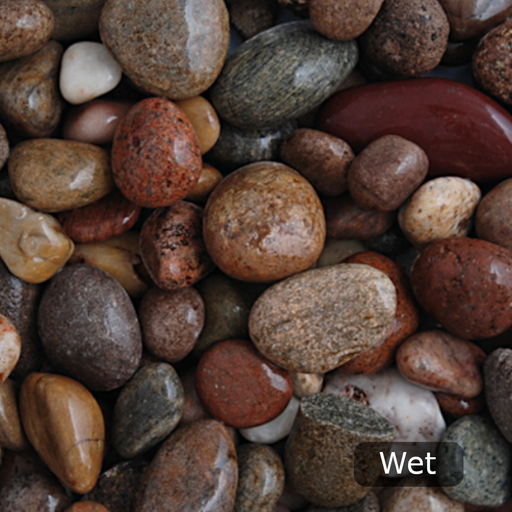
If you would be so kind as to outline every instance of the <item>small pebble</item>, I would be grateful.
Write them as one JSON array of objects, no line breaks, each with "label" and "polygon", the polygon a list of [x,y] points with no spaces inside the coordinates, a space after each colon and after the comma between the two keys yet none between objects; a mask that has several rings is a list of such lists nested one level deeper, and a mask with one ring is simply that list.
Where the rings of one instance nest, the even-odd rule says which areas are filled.
[{"label": "small pebble", "polygon": [[17,400],[17,396],[18,390],[16,384],[10,379],[6,379],[0,387],[0,446],[12,451],[23,451],[28,449],[28,444],[21,423]]},{"label": "small pebble", "polygon": [[0,313],[0,387],[10,375],[19,360],[22,346],[21,339],[15,326],[10,319]]},{"label": "small pebble", "polygon": [[324,267],[340,263],[347,258],[355,254],[367,251],[367,247],[360,241],[356,240],[339,240],[331,238],[327,238],[322,252],[316,263],[317,267]]},{"label": "small pebble", "polygon": [[299,399],[316,394],[322,390],[324,376],[323,374],[290,372],[290,377],[292,381],[294,395]]},{"label": "small pebble", "polygon": [[443,412],[457,419],[463,416],[474,415],[483,411],[486,405],[486,401],[483,395],[480,395],[472,399],[467,399],[454,395],[438,392],[434,394]]},{"label": "small pebble", "polygon": [[275,23],[277,12],[277,2],[270,0],[229,0],[226,2],[230,16],[230,21],[241,35],[244,39],[248,39],[273,26]]},{"label": "small pebble", "polygon": [[206,202],[209,196],[217,185],[222,181],[223,175],[214,167],[207,163],[203,163],[200,176],[198,181],[194,187],[190,191],[185,198],[186,201],[189,201],[202,204]]}]

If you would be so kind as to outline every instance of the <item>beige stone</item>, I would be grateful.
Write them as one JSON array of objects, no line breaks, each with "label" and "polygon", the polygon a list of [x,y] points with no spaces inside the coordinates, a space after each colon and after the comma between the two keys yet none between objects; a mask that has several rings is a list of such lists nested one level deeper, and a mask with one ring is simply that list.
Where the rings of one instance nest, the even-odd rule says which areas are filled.
[{"label": "beige stone", "polygon": [[309,373],[292,372],[289,374],[293,384],[293,392],[296,397],[301,398],[313,395],[321,391],[323,384],[323,374]]}]

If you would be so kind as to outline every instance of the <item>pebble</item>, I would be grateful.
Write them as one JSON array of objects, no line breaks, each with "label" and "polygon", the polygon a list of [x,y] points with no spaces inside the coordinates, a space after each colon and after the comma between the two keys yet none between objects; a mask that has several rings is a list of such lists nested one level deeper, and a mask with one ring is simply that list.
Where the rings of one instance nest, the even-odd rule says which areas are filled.
[{"label": "pebble", "polygon": [[54,26],[54,20],[53,13],[43,1],[39,0],[4,0],[0,6],[0,62],[18,59],[33,54],[38,50],[50,39]]},{"label": "pebble", "polygon": [[264,444],[246,444],[237,448],[238,469],[239,477],[234,512],[272,512],[284,489],[285,473],[281,459],[274,449]]},{"label": "pebble", "polygon": [[[429,176],[460,176],[478,182],[493,182],[510,177],[512,173],[512,118],[508,112],[486,95],[462,83],[440,78],[423,78],[419,80],[405,80],[370,84],[345,90],[333,95],[322,107],[317,117],[316,128],[343,139],[358,153],[373,140],[386,134],[394,134],[405,138],[419,145],[427,154],[430,163]],[[497,153],[496,147],[502,148]]]},{"label": "pebble", "polygon": [[451,177],[440,177],[424,183],[401,208],[398,217],[399,224],[403,232],[412,244],[420,248],[435,240],[453,237],[462,237],[468,235],[472,227],[473,216],[481,196],[481,192],[478,186],[470,180],[453,176]]},{"label": "pebble", "polygon": [[309,396],[316,394],[322,390],[324,375],[322,374],[309,373],[291,372],[290,377],[292,381],[294,395],[300,399]]},{"label": "pebble", "polygon": [[40,373],[31,373],[23,383],[20,393],[20,412],[24,429],[28,439],[41,458],[62,483],[76,493],[83,494],[90,491],[95,485],[100,472],[103,458],[105,439],[105,430],[103,417],[100,407],[90,392],[78,382],[60,375]]},{"label": "pebble", "polygon": [[53,216],[38,212],[16,201],[0,198],[0,238],[3,242],[0,246],[0,256],[10,271],[17,277],[29,283],[40,283],[49,279],[63,267],[72,254],[74,245],[70,238],[65,234],[60,225]]},{"label": "pebble", "polygon": [[152,354],[160,360],[172,363],[179,361],[191,352],[204,326],[205,312],[204,302],[197,290],[193,288],[180,289],[174,292],[169,292],[156,288],[152,288],[144,295],[139,308],[139,318],[141,325],[144,346]]},{"label": "pebble", "polygon": [[248,340],[227,340],[216,344],[203,355],[198,364],[196,375],[196,384],[199,397],[212,416],[235,428],[249,428],[264,424],[272,420],[282,413],[291,398],[293,389],[291,380],[287,372],[267,361]]},{"label": "pebble", "polygon": [[202,163],[199,143],[191,123],[180,108],[173,103],[163,98],[147,98],[135,104],[128,112],[117,127],[112,146],[112,167],[115,182],[125,197],[142,206],[152,208],[168,206],[184,198],[199,179]]},{"label": "pebble", "polygon": [[137,369],[140,361],[142,349],[140,329],[135,310],[127,293],[116,280],[103,271],[93,266],[82,264],[76,264],[67,267],[54,278],[44,292],[39,309],[38,325],[42,343],[49,361],[57,369],[83,382],[89,389],[106,391],[120,387],[128,381]]},{"label": "pebble", "polygon": [[172,366],[164,362],[150,364],[137,372],[128,384],[124,386],[115,404],[112,422],[112,443],[117,452],[125,459],[130,459],[144,453],[167,437],[177,426],[182,416],[184,405],[184,393],[179,377]]},{"label": "pebble", "polygon": [[101,504],[92,501],[86,500],[88,501],[76,502],[70,507],[65,510],[65,512],[112,512]]},{"label": "pebble", "polygon": [[338,138],[320,131],[307,128],[302,128],[289,135],[280,147],[280,158],[287,164],[301,173],[313,186],[321,196],[338,196],[348,189],[347,176],[348,170],[355,156],[349,145],[344,141]]},{"label": "pebble", "polygon": [[4,128],[0,123],[0,169],[3,168],[9,156],[10,152],[10,148],[8,139]]},{"label": "pebble", "polygon": [[441,330],[432,330],[417,333],[408,338],[399,348],[396,355],[396,361],[398,369],[403,376],[414,383],[432,390],[457,395],[465,399],[475,398],[483,392],[483,377],[480,369],[486,358],[485,352],[475,344],[451,335]]},{"label": "pebble", "polygon": [[[395,433],[395,429],[392,424],[372,409],[349,398],[322,394],[302,399],[299,414],[286,444],[285,465],[290,484],[296,489],[309,501],[316,505],[333,508],[353,504],[360,500],[371,491],[371,487],[362,487],[354,480],[354,451],[357,445],[363,442],[392,443]],[[375,482],[379,474],[378,467],[367,468],[368,476],[375,474]]]},{"label": "pebble", "polygon": [[344,79],[348,77],[358,60],[357,44],[353,41],[341,42],[327,39],[316,32],[309,22],[298,21],[275,26],[242,43],[227,59],[222,71],[211,91],[212,102],[220,117],[238,127],[251,129],[277,126],[303,115],[319,105],[333,93]]},{"label": "pebble", "polygon": [[389,328],[396,314],[396,290],[391,280],[382,272],[367,265],[355,264],[344,264],[307,271],[275,284],[260,296],[251,310],[249,321],[249,330],[252,341],[263,355],[276,364],[290,371],[312,373],[323,373],[332,370],[378,343]]},{"label": "pebble", "polygon": [[360,241],[356,240],[340,240],[329,238],[327,238],[324,248],[319,258],[316,263],[317,267],[321,267],[328,266],[340,263],[347,258],[358,253],[367,251],[367,247]]},{"label": "pebble", "polygon": [[0,387],[0,446],[12,451],[23,451],[28,449],[28,444],[22,427],[18,408],[17,397],[17,385],[10,379],[6,379]]},{"label": "pebble", "polygon": [[[140,89],[149,94],[179,100],[190,98],[198,95],[210,87],[219,74],[226,58],[229,42],[229,18],[227,9],[223,0],[184,0],[171,4],[154,1],[147,3],[128,4],[123,0],[108,0],[102,11],[99,26],[101,40],[110,51],[125,73]],[[172,19],[172,23],[165,22]]]},{"label": "pebble", "polygon": [[477,414],[483,411],[486,405],[485,397],[482,394],[472,399],[467,399],[454,395],[437,392],[435,396],[442,410],[445,414],[450,415],[455,418],[459,418],[465,416]]},{"label": "pebble", "polygon": [[234,506],[238,477],[237,458],[235,448],[227,430],[222,424],[214,420],[204,420],[191,423],[179,429],[168,438],[156,454],[144,476],[139,492],[135,508],[139,512],[162,510],[170,512],[188,510],[200,512],[232,510]]},{"label": "pebble", "polygon": [[213,191],[205,208],[203,224],[203,234],[206,247],[213,261],[224,273],[239,280],[253,282],[272,282],[308,269],[319,257],[325,241],[325,218],[319,198],[310,183],[298,173],[284,164],[273,162],[259,162],[242,167],[224,179]]},{"label": "pebble", "polygon": [[185,198],[185,200],[197,203],[204,204],[213,190],[221,181],[223,177],[221,173],[213,166],[207,163],[203,163],[200,176],[198,181]]},{"label": "pebble", "polygon": [[180,371],[179,375],[184,391],[184,408],[181,420],[180,421],[180,426],[199,420],[212,418],[199,397],[196,385],[196,367],[188,367],[185,371]]},{"label": "pebble", "polygon": [[496,507],[505,504],[511,497],[511,474],[512,448],[502,436],[491,420],[480,416],[466,416],[451,424],[446,430],[441,441],[445,443],[457,443],[462,449],[464,453],[463,470],[463,479],[458,485],[447,487],[442,484],[448,479],[452,478],[453,464],[452,455],[448,445],[437,453],[437,476],[439,484],[448,496],[458,501],[473,505]]},{"label": "pebble", "polygon": [[2,385],[9,376],[19,360],[21,352],[22,344],[20,336],[15,326],[11,320],[0,313],[0,390]]},{"label": "pebble", "polygon": [[490,338],[503,332],[512,325],[512,311],[509,306],[512,299],[512,254],[506,249],[486,241],[462,237],[433,241],[422,251],[413,266],[411,276],[411,286],[420,306],[449,332],[458,337],[469,340]]},{"label": "pebble", "polygon": [[229,11],[230,21],[244,39],[248,39],[265,30],[271,27],[275,24],[277,11],[277,2],[270,0],[228,0],[226,3]]},{"label": "pebble", "polygon": [[172,291],[193,285],[213,270],[213,265],[205,247],[202,235],[202,225],[203,209],[194,204],[182,201],[166,208],[157,208],[145,222],[141,231],[140,243],[142,260],[154,282],[161,288],[167,291]]},{"label": "pebble", "polygon": [[22,136],[29,137],[50,137],[58,126],[64,106],[64,102],[60,95],[58,84],[58,75],[63,49],[57,41],[49,41],[36,53],[21,59],[0,64],[0,107],[3,114]]}]

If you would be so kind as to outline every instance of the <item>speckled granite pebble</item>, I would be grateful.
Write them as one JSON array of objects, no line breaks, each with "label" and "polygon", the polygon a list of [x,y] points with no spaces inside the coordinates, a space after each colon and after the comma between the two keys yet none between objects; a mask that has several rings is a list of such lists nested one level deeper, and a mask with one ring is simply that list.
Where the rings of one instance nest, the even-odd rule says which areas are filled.
[{"label": "speckled granite pebble", "polygon": [[212,102],[220,116],[235,126],[254,129],[279,125],[297,118],[311,110],[331,95],[357,64],[358,52],[355,41],[341,42],[329,40],[316,32],[309,22],[292,22],[277,26],[262,32],[241,45],[229,56],[219,77],[212,89]]},{"label": "speckled granite pebble", "polygon": [[307,508],[305,512],[380,512],[381,510],[378,497],[372,492],[367,494],[363,499],[351,505],[343,507],[329,508],[318,506],[313,505]]}]

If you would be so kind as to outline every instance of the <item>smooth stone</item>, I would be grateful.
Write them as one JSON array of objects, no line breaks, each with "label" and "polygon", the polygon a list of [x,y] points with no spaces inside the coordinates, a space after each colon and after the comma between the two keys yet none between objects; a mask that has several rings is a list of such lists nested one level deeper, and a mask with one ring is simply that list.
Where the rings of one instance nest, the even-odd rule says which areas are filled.
[{"label": "smooth stone", "polygon": [[235,428],[250,428],[269,422],[282,413],[291,398],[293,390],[291,379],[286,371],[277,367],[265,359],[248,340],[227,340],[216,344],[207,351],[199,361],[196,373],[196,384],[199,397],[212,416]]},{"label": "smooth stone", "polygon": [[[481,192],[478,186],[470,180],[458,177],[450,176],[436,178],[425,183],[417,189],[407,202],[401,208],[398,217],[399,224],[403,232],[413,245],[420,248],[435,240],[453,237],[462,237],[468,235],[472,227],[473,216],[481,197]],[[442,205],[442,212],[439,206]]]},{"label": "smooth stone", "polygon": [[182,201],[168,207],[156,209],[145,222],[142,228],[140,240],[142,260],[151,277],[157,286],[167,291],[172,291],[193,285],[210,273],[213,269],[213,265],[205,247],[202,234],[203,209],[192,203]]},{"label": "smooth stone", "polygon": [[222,180],[223,176],[216,168],[207,163],[203,163],[203,164],[198,182],[186,196],[184,200],[203,204],[206,202],[209,196],[214,189]]},{"label": "smooth stone", "polygon": [[127,199],[117,190],[88,205],[76,209],[59,212],[57,217],[63,229],[72,240],[77,243],[83,243],[102,242],[131,229],[138,219],[142,208]]},{"label": "smooth stone", "polygon": [[121,82],[122,69],[102,43],[83,41],[68,47],[62,57],[60,76],[60,90],[65,100],[74,105],[81,104],[94,99],[114,89]]},{"label": "smooth stone", "polygon": [[196,379],[196,367],[188,367],[185,371],[180,371],[179,376],[183,387],[185,400],[183,413],[180,422],[180,426],[199,420],[212,418],[200,398],[197,392]]},{"label": "smooth stone", "polygon": [[20,336],[15,326],[11,320],[0,313],[0,390],[2,385],[10,375],[19,360],[21,352],[22,344]]},{"label": "smooth stone", "polygon": [[103,415],[98,404],[90,392],[78,382],[60,375],[37,373],[31,373],[23,383],[20,393],[20,412],[24,429],[28,439],[42,459],[61,482],[75,492],[82,494],[90,491],[95,485],[101,470],[105,441],[105,431]]},{"label": "smooth stone", "polygon": [[237,460],[235,448],[227,430],[222,424],[214,420],[201,420],[189,424],[179,429],[168,438],[157,453],[146,472],[139,490],[135,509],[139,512],[148,512],[158,510],[169,512],[192,510],[199,512],[227,511],[233,509],[235,500],[238,476]]},{"label": "smooth stone", "polygon": [[321,391],[323,387],[323,383],[324,375],[322,374],[309,373],[291,372],[290,377],[292,381],[294,395],[300,399],[309,396],[313,395]]},{"label": "smooth stone", "polygon": [[411,276],[411,286],[420,306],[449,332],[458,337],[471,340],[494,337],[508,329],[512,324],[512,311],[509,307],[512,297],[512,253],[502,247],[483,240],[462,237],[433,241],[422,251],[413,266]]},{"label": "smooth stone", "polygon": [[379,499],[372,491],[361,500],[351,505],[345,507],[327,508],[313,505],[307,508],[305,512],[380,512],[381,510]]},{"label": "smooth stone", "polygon": [[317,118],[317,128],[343,139],[358,153],[375,138],[387,134],[395,134],[414,142],[426,152],[430,163],[429,176],[460,176],[478,182],[492,182],[510,177],[512,173],[512,119],[509,113],[486,95],[461,83],[439,78],[421,78],[423,79],[371,84],[346,90],[332,96],[323,106]]},{"label": "smooth stone", "polygon": [[136,373],[129,383],[124,386],[115,404],[112,422],[112,443],[117,452],[125,459],[133,458],[145,452],[166,438],[177,426],[182,416],[184,405],[184,392],[179,378],[173,367],[166,363],[153,363],[143,368]]},{"label": "smooth stone", "polygon": [[17,144],[12,150],[8,165],[9,174],[13,189],[18,199],[30,207],[45,212],[57,212],[85,206],[109,194],[114,188],[108,152],[104,149],[90,144],[56,139],[32,139]]},{"label": "smooth stone", "polygon": [[391,280],[382,272],[367,265],[355,264],[344,264],[307,271],[275,284],[259,297],[251,310],[249,321],[249,330],[251,338],[260,352],[271,361],[287,370],[311,373],[323,373],[332,370],[378,343],[389,328],[396,314],[396,290]]},{"label": "smooth stone", "polygon": [[186,288],[173,292],[169,292],[156,288],[152,288],[144,295],[139,308],[139,318],[141,325],[144,347],[160,360],[170,363],[178,362],[191,352],[203,328],[205,319],[205,309],[203,300],[197,290],[193,288]]},{"label": "smooth stone", "polygon": [[463,469],[463,480],[457,485],[449,487],[443,486],[443,482],[452,477],[453,467],[453,454],[450,450],[448,445],[437,453],[437,477],[439,484],[447,495],[455,500],[474,505],[493,507],[501,506],[511,498],[511,484],[512,448],[502,436],[490,419],[479,416],[466,416],[451,424],[446,430],[442,438],[443,443],[457,443],[462,449],[464,454]]},{"label": "smooth stone", "polygon": [[275,25],[277,14],[277,2],[270,0],[228,0],[226,3],[229,11],[230,21],[244,39],[248,39],[265,30]]},{"label": "smooth stone", "polygon": [[197,182],[200,175],[202,162],[199,143],[192,125],[182,110],[173,103],[163,98],[147,98],[135,104],[128,112],[117,127],[112,146],[112,167],[115,182],[125,197],[142,206],[152,208],[168,206],[184,198]]},{"label": "smooth stone", "polygon": [[330,96],[350,73],[357,63],[358,57],[357,44],[353,41],[341,42],[329,40],[316,32],[309,22],[298,21],[275,26],[242,43],[227,59],[221,74],[211,90],[211,100],[220,117],[238,127],[251,129],[277,126],[303,115],[317,106]]},{"label": "smooth stone", "polygon": [[[391,423],[372,409],[349,398],[322,394],[318,394],[301,400],[300,411],[286,444],[285,465],[290,484],[311,503],[331,508],[350,505],[360,500],[371,491],[371,487],[364,487],[358,484],[354,477],[354,451],[357,445],[364,442],[378,442],[381,446],[390,445],[395,435],[395,429]],[[379,475],[379,468],[370,464],[367,470],[368,477],[374,476],[375,482]]]},{"label": "smooth stone", "polygon": [[211,194],[205,208],[203,223],[203,234],[206,247],[214,263],[229,276],[243,281],[264,283],[279,280],[307,269],[319,258],[325,239],[325,218],[319,198],[310,183],[298,173],[284,164],[273,162],[258,162],[242,167],[224,179]]},{"label": "smooth stone", "polygon": [[443,413],[457,419],[463,416],[474,415],[482,412],[486,406],[486,401],[484,396],[480,395],[472,399],[466,399],[456,395],[437,392],[435,396]]},{"label": "smooth stone", "polygon": [[65,512],[112,512],[102,505],[93,501],[87,500],[88,501],[76,502],[70,507],[65,510]]},{"label": "smooth stone", "polygon": [[0,198],[0,237],[2,241],[0,248],[0,256],[10,271],[17,277],[29,283],[40,283],[49,279],[63,267],[72,254],[74,245],[70,238],[66,235],[57,220],[51,215],[38,212],[16,201]]},{"label": "smooth stone", "polygon": [[321,267],[328,266],[340,263],[347,258],[358,253],[367,251],[367,247],[360,241],[356,240],[339,240],[331,238],[327,238],[324,248],[319,258],[316,263],[317,267]]},{"label": "smooth stone", "polygon": [[441,330],[430,330],[411,335],[399,348],[396,355],[397,368],[404,377],[414,383],[432,390],[457,395],[466,399],[475,398],[483,392],[483,377],[480,369],[486,358],[485,352],[475,344],[451,335]]},{"label": "smooth stone", "polygon": [[28,444],[22,427],[18,408],[17,397],[17,385],[10,379],[6,379],[0,387],[0,446],[12,451],[22,451],[28,449]]},{"label": "smooth stone", "polygon": [[21,59],[5,63],[0,65],[0,109],[10,124],[16,128],[18,132],[27,137],[50,137],[58,126],[64,106],[64,102],[60,95],[58,84],[58,75],[63,49],[61,45],[55,41],[49,41],[37,52]]},{"label": "smooth stone", "polygon": [[12,60],[31,55],[40,49],[50,39],[54,26],[54,18],[52,12],[42,0],[4,0],[0,6],[0,62]]},{"label": "smooth stone", "polygon": [[237,448],[238,469],[239,477],[234,512],[272,512],[284,489],[285,471],[281,459],[274,449],[264,444],[246,444]]},{"label": "smooth stone", "polygon": [[149,94],[179,100],[197,96],[210,87],[219,74],[226,58],[229,42],[229,18],[225,3],[220,0],[175,0],[168,2],[157,0],[128,4],[123,0],[107,0],[102,12],[99,25],[101,39],[121,66],[125,74],[140,88]]},{"label": "smooth stone", "polygon": [[42,344],[48,359],[55,368],[85,383],[89,389],[106,391],[120,387],[128,381],[138,368],[142,350],[141,335],[136,313],[128,294],[116,280],[100,269],[84,264],[76,264],[67,267],[54,278],[44,292],[39,309],[38,323]]}]

